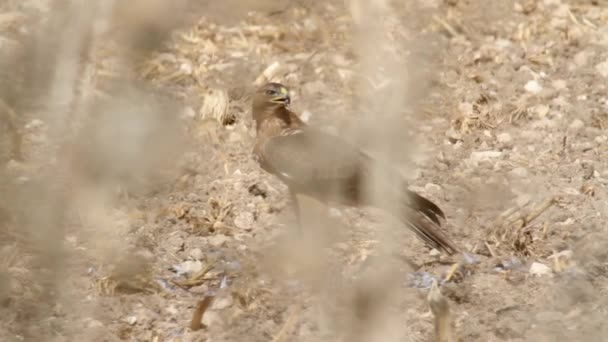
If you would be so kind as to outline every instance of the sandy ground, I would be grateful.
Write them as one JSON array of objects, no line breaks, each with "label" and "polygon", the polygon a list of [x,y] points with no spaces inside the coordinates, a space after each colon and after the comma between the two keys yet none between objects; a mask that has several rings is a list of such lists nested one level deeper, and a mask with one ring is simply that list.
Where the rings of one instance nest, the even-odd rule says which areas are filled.
[{"label": "sandy ground", "polygon": [[[608,3],[601,1],[532,0],[516,1],[459,0],[377,1],[262,1],[184,2],[187,11],[172,10],[158,1],[109,7],[29,0],[4,2],[0,16],[2,51],[18,51],[4,55],[2,98],[17,114],[16,125],[23,140],[23,162],[11,155],[10,125],[2,125],[2,173],[0,267],[0,340],[14,341],[433,341],[433,319],[426,297],[433,279],[440,281],[442,293],[450,300],[458,336],[464,341],[603,341],[607,335],[608,252],[606,248],[608,163]],[[394,219],[374,209],[327,208],[305,201],[305,234],[298,237],[285,186],[259,168],[250,155],[255,134],[250,115],[250,97],[255,85],[270,79],[281,81],[292,89],[293,108],[312,124],[345,138],[400,167],[414,190],[436,201],[447,214],[446,231],[466,253],[452,258],[437,255]],[[460,266],[450,279],[445,279],[456,261]]]}]

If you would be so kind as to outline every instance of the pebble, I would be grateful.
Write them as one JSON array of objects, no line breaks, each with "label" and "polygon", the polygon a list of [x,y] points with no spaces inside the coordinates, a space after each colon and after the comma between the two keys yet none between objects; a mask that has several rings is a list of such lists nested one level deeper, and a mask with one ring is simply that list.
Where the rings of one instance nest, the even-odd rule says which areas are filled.
[{"label": "pebble", "polygon": [[187,274],[192,274],[197,272],[201,270],[202,268],[202,263],[198,260],[194,261],[190,260],[188,260],[172,267],[179,276]]},{"label": "pebble", "polygon": [[551,268],[546,265],[542,263],[534,262],[530,267],[529,273],[536,276],[545,276],[553,274]]},{"label": "pebble", "polygon": [[421,271],[417,271],[412,273],[407,274],[407,283],[410,287],[422,289],[426,289],[430,288],[434,280],[437,280],[437,277],[432,274],[428,272]]},{"label": "pebble", "polygon": [[340,210],[336,208],[329,208],[328,213],[329,217],[332,218],[339,219],[343,216]]},{"label": "pebble", "polygon": [[541,105],[534,106],[532,109],[533,112],[537,115],[539,119],[541,119],[545,118],[548,114],[550,110],[550,108],[549,106],[540,104]]},{"label": "pebble", "polygon": [[539,83],[539,82],[535,80],[530,80],[532,81],[528,81],[524,87],[524,89],[528,92],[533,94],[537,94],[541,92],[543,89],[543,88]]},{"label": "pebble", "polygon": [[441,186],[433,183],[427,183],[425,186],[425,192],[427,192],[429,194],[436,195],[440,194],[442,190]]},{"label": "pebble", "polygon": [[608,77],[608,60],[606,60],[596,65],[595,68],[599,74],[603,77]]},{"label": "pebble", "polygon": [[204,255],[201,249],[199,248],[194,248],[190,250],[188,254],[193,260],[200,260],[204,258]]},{"label": "pebble", "polygon": [[36,129],[44,126],[44,122],[42,120],[38,119],[34,119],[27,124],[25,125],[25,129],[28,130]]},{"label": "pebble", "polygon": [[554,120],[550,120],[546,118],[543,118],[532,123],[532,127],[535,129],[542,129],[553,128],[557,125],[556,124]]},{"label": "pebble", "polygon": [[201,321],[204,326],[209,327],[213,325],[223,324],[222,323],[222,319],[218,313],[213,311],[206,311],[203,316]]},{"label": "pebble", "polygon": [[25,169],[24,164],[17,161],[13,159],[12,159],[7,162],[6,167],[7,171],[14,173],[22,173]]},{"label": "pebble", "polygon": [[555,90],[562,90],[567,88],[567,84],[566,81],[560,79],[552,82],[552,85]]},{"label": "pebble", "polygon": [[177,316],[180,312],[174,305],[171,305],[166,308],[167,313],[168,313],[173,316]]},{"label": "pebble", "polygon": [[137,317],[135,316],[129,316],[126,318],[126,322],[130,325],[135,325],[137,322]]},{"label": "pebble", "polygon": [[194,119],[196,116],[196,112],[192,107],[188,106],[184,108],[182,115],[182,119]]},{"label": "pebble", "polygon": [[219,247],[224,245],[228,240],[229,242],[229,237],[226,237],[228,236],[221,234],[217,234],[219,235],[210,236],[207,240],[209,244],[215,247]]},{"label": "pebble", "polygon": [[500,151],[475,151],[471,153],[470,158],[472,161],[477,162],[489,160],[491,159],[500,157],[503,153]]},{"label": "pebble", "polygon": [[238,142],[243,140],[243,138],[241,134],[237,132],[231,132],[228,139],[230,143],[231,142]]},{"label": "pebble", "polygon": [[467,264],[476,264],[480,263],[480,261],[477,256],[464,252],[463,255],[463,261]]},{"label": "pebble", "polygon": [[89,328],[96,328],[103,327],[104,325],[103,323],[99,321],[94,319],[88,318],[86,321],[86,327]]},{"label": "pebble", "polygon": [[459,110],[463,115],[468,116],[472,116],[474,113],[473,105],[470,103],[460,103],[458,107]]},{"label": "pebble", "polygon": [[607,136],[601,135],[603,136],[597,136],[594,140],[596,143],[601,144],[608,142],[608,136]]},{"label": "pebble", "polygon": [[462,134],[456,131],[454,128],[450,127],[450,128],[446,133],[445,131],[445,136],[449,138],[447,139],[451,142],[450,143],[454,144],[457,142],[462,140]]},{"label": "pebble", "polygon": [[561,4],[561,0],[544,0],[543,2],[545,6],[556,6]]},{"label": "pebble", "polygon": [[304,110],[300,116],[300,119],[305,122],[309,122],[312,116],[312,113],[309,111],[305,110],[305,112]]},{"label": "pebble", "polygon": [[576,119],[569,125],[569,129],[573,131],[578,131],[584,127],[584,123],[580,119]]},{"label": "pebble", "polygon": [[519,177],[524,178],[528,176],[528,173],[526,169],[521,167],[517,167],[519,168],[514,168],[510,173],[515,176]]},{"label": "pebble", "polygon": [[250,212],[242,212],[238,214],[234,220],[234,223],[237,228],[248,230],[253,228],[255,219],[254,220],[254,215]]},{"label": "pebble", "polygon": [[222,310],[227,308],[233,305],[234,301],[232,297],[233,296],[227,295],[229,296],[220,297],[216,297],[214,301],[213,302],[212,309],[217,310]]},{"label": "pebble", "polygon": [[499,142],[504,144],[509,143],[512,141],[512,138],[510,134],[506,133],[502,133],[498,134],[497,138]]},{"label": "pebble", "polygon": [[523,265],[522,261],[513,255],[510,259],[506,259],[501,261],[497,267],[500,270],[505,270],[520,269]]}]

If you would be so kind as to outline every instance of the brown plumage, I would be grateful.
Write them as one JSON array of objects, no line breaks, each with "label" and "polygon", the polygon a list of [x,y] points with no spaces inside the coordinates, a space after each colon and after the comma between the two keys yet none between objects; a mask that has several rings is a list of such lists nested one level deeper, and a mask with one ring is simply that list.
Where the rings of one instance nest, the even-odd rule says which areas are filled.
[{"label": "brown plumage", "polygon": [[[372,168],[378,165],[375,160],[341,138],[323,132],[307,125],[294,113],[289,109],[290,99],[288,89],[283,85],[276,83],[268,83],[257,90],[254,96],[252,112],[256,126],[257,136],[254,148],[254,156],[264,170],[275,175],[287,184],[294,199],[294,194],[304,194],[318,199],[324,202],[333,202],[353,206],[377,206],[369,200],[365,190],[365,182],[369,181]],[[381,192],[400,204],[384,208],[400,219],[430,246],[451,255],[459,250],[440,230],[440,218],[445,218],[444,213],[437,205],[425,198],[409,190],[398,171],[389,166],[385,174],[388,178]],[[296,213],[299,214],[296,202]]]}]

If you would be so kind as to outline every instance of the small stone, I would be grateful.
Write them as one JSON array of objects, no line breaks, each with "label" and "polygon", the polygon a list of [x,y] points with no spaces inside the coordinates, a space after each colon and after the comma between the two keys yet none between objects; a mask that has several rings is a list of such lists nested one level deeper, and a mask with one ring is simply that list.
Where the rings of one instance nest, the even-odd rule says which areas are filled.
[{"label": "small stone", "polygon": [[546,105],[541,104],[533,107],[532,106],[532,111],[537,115],[539,119],[543,119],[549,114],[550,108],[550,107]]},{"label": "small stone", "polygon": [[577,131],[583,128],[584,127],[584,123],[580,119],[576,119],[569,125],[569,129],[573,131]]},{"label": "small stone", "polygon": [[557,9],[554,10],[553,15],[557,17],[563,18],[567,18],[569,14],[569,12],[571,16],[570,7],[568,4],[560,4]]},{"label": "small stone", "polygon": [[514,168],[510,173],[515,176],[519,177],[524,178],[528,176],[528,173],[526,169],[521,167],[517,167],[519,168]]},{"label": "small stone", "polygon": [[590,56],[589,55],[586,51],[582,51],[575,54],[575,56],[573,58],[574,63],[579,67],[585,66]]},{"label": "small stone", "polygon": [[606,60],[596,65],[595,68],[600,75],[604,77],[608,77],[608,60]]},{"label": "small stone", "polygon": [[135,316],[129,316],[126,318],[126,322],[130,325],[135,325],[137,322],[137,317]]},{"label": "small stone", "polygon": [[196,112],[192,107],[188,106],[186,106],[183,111],[182,115],[182,119],[194,119],[196,116]]},{"label": "small stone", "polygon": [[445,134],[449,141],[453,144],[459,141],[462,141],[462,134],[458,132],[453,128],[450,128]]},{"label": "small stone", "polygon": [[24,164],[13,159],[12,159],[7,162],[6,167],[7,171],[13,173],[22,173],[25,169]]},{"label": "small stone", "polygon": [[545,276],[553,274],[551,268],[542,263],[534,262],[530,267],[529,273],[536,276]]},{"label": "small stone", "polygon": [[530,80],[532,81],[528,81],[524,87],[524,89],[528,92],[533,94],[537,94],[541,92],[543,89],[543,88],[538,81],[534,80]]},{"label": "small stone", "polygon": [[569,195],[575,196],[580,195],[580,191],[577,189],[570,187],[566,187],[561,190],[564,194]]},{"label": "small stone", "polygon": [[86,327],[89,328],[96,328],[103,327],[104,325],[103,323],[97,320],[88,318],[86,321]]},{"label": "small stone", "polygon": [[471,153],[470,158],[471,160],[479,162],[482,161],[490,160],[491,159],[500,157],[503,153],[500,151],[475,151]]},{"label": "small stone", "polygon": [[226,296],[221,297],[217,298],[217,296],[213,302],[212,309],[215,310],[222,310],[227,308],[233,305],[234,301],[232,297],[233,296],[228,295]]},{"label": "small stone", "polygon": [[544,118],[533,122],[532,124],[532,128],[539,129],[546,129],[553,128],[557,125],[556,124],[554,120],[549,120],[548,118]]},{"label": "small stone", "polygon": [[227,243],[228,240],[229,242],[229,237],[226,237],[228,236],[221,234],[217,234],[219,235],[210,236],[208,239],[208,243],[213,246],[216,247],[220,247]]},{"label": "small stone", "polygon": [[480,263],[480,261],[477,256],[464,252],[463,255],[463,261],[467,264],[471,265],[472,264],[476,264]]},{"label": "small stone", "polygon": [[194,248],[190,250],[188,254],[193,260],[200,260],[204,258],[204,255],[201,249],[199,248]]},{"label": "small stone", "polygon": [[238,142],[243,140],[243,138],[241,134],[237,132],[231,132],[228,138],[229,142]]},{"label": "small stone", "polygon": [[241,229],[248,230],[252,229],[253,228],[255,219],[253,214],[250,212],[243,212],[238,214],[234,220],[234,222],[235,226]]},{"label": "small stone", "polygon": [[512,138],[510,134],[506,133],[500,133],[499,135],[498,133],[497,140],[501,143],[506,144],[511,142],[512,140]]},{"label": "small stone", "polygon": [[425,192],[427,192],[429,194],[436,195],[440,194],[442,190],[441,186],[433,183],[427,183],[425,186]]},{"label": "small stone", "polygon": [[329,217],[332,218],[339,219],[343,216],[340,210],[336,208],[329,208],[328,213]]},{"label": "small stone", "polygon": [[567,84],[565,80],[563,80],[559,79],[552,82],[552,85],[555,90],[563,90],[567,88]]},{"label": "small stone", "polygon": [[460,103],[458,107],[459,111],[465,116],[472,116],[474,113],[473,105],[470,103],[466,103]]},{"label": "small stone", "polygon": [[168,240],[165,240],[166,244],[173,250],[182,250],[182,249],[184,245],[184,238],[181,236],[177,235],[173,235],[168,238]]},{"label": "small stone", "polygon": [[167,313],[168,313],[173,316],[177,316],[180,312],[174,305],[171,305],[166,308]]},{"label": "small stone", "polygon": [[204,326],[209,327],[213,325],[223,324],[222,323],[222,319],[218,313],[213,311],[206,311],[203,316],[201,321]]},{"label": "small stone", "polygon": [[44,122],[42,120],[38,119],[34,119],[24,126],[26,130],[31,130],[43,127],[44,126]]},{"label": "small stone", "polygon": [[498,269],[507,270],[513,270],[522,268],[523,264],[521,260],[514,256],[511,257],[511,258],[503,260],[497,265]]},{"label": "small stone", "polygon": [[543,2],[545,6],[556,6],[561,4],[561,0],[544,0]]},{"label": "small stone", "polygon": [[187,260],[177,265],[174,265],[173,268],[177,274],[177,275],[182,276],[180,275],[192,274],[196,273],[202,269],[202,264],[199,260],[193,261],[191,260]]},{"label": "small stone", "polygon": [[312,113],[309,111],[306,110],[302,112],[300,116],[300,119],[305,122],[309,122],[312,116]]},{"label": "small stone", "polygon": [[331,57],[333,64],[339,67],[347,67],[351,64],[349,60],[346,59],[344,55],[340,54],[336,54]]},{"label": "small stone", "polygon": [[429,254],[430,256],[435,257],[439,257],[441,254],[442,253],[438,250],[434,248],[429,252]]}]

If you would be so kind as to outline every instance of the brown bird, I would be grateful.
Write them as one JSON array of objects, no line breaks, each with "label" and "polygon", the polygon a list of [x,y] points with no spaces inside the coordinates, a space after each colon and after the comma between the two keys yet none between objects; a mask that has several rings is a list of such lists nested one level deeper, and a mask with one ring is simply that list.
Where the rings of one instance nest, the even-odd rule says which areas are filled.
[{"label": "brown bird", "polygon": [[[281,179],[288,187],[295,206],[296,215],[300,220],[296,193],[313,197],[325,203],[332,202],[352,206],[378,206],[369,199],[365,186],[378,162],[341,138],[323,132],[304,123],[289,107],[291,101],[288,88],[278,83],[268,83],[257,90],[253,98],[252,114],[256,125],[257,136],[254,148],[254,157],[260,164],[263,169]],[[451,255],[457,252],[458,248],[440,230],[440,219],[446,217],[438,206],[429,200],[407,189],[407,185],[397,170],[387,165],[385,174],[388,178],[380,193],[385,194],[398,203],[383,208],[400,219],[430,246]]]}]

